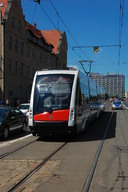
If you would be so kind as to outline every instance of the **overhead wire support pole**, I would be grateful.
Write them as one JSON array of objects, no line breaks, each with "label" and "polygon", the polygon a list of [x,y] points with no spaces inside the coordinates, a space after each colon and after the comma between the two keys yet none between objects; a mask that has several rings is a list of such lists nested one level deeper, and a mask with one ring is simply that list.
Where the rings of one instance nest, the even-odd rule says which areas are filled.
[{"label": "overhead wire support pole", "polygon": [[[119,21],[119,42],[120,46],[122,43],[122,36],[123,22],[124,8],[124,0],[120,0],[120,8]],[[118,75],[119,73],[120,59],[121,49],[121,45],[119,48],[118,55]]]},{"label": "overhead wire support pole", "polygon": [[[93,61],[91,60],[81,60],[79,61],[84,71],[87,75],[89,75],[91,71],[91,65]],[[89,67],[89,71],[86,71],[83,65],[83,62],[89,62],[90,63]]]}]

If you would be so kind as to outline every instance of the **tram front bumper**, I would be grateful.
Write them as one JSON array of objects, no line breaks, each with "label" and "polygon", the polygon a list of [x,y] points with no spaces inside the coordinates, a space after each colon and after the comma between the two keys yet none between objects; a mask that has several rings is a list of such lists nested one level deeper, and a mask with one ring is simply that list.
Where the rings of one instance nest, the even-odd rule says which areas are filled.
[{"label": "tram front bumper", "polygon": [[31,129],[31,131],[33,135],[43,136],[48,135],[60,135],[69,134],[73,132],[75,132],[75,127],[73,126],[74,127],[69,127],[68,125],[68,121],[63,121],[65,122],[34,122],[34,126],[29,128]]}]

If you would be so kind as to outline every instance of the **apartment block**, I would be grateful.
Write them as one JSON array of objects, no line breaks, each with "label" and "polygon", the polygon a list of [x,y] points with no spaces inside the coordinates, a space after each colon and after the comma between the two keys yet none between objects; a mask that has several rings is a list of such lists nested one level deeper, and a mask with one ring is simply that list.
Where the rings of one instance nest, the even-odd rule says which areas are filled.
[{"label": "apartment block", "polygon": [[116,96],[120,98],[123,98],[125,95],[125,76],[120,74],[109,75],[111,74],[107,73],[106,75],[102,75],[98,73],[90,73],[90,77],[105,89],[105,93],[106,93],[110,96],[108,97]]}]

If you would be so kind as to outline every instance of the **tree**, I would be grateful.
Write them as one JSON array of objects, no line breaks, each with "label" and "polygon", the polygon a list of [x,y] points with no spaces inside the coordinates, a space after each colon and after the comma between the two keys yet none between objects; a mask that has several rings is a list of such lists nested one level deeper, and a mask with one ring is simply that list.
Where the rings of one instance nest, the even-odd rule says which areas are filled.
[{"label": "tree", "polygon": [[105,94],[105,100],[108,100],[109,98],[109,96],[106,92]]}]

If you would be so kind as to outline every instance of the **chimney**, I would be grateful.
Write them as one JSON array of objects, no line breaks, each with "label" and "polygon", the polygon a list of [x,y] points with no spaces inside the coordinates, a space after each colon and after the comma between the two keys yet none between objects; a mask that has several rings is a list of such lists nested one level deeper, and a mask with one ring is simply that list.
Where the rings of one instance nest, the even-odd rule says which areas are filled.
[{"label": "chimney", "polygon": [[34,26],[36,29],[36,22],[34,22]]}]

